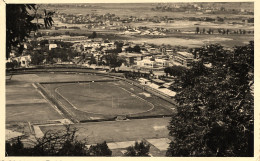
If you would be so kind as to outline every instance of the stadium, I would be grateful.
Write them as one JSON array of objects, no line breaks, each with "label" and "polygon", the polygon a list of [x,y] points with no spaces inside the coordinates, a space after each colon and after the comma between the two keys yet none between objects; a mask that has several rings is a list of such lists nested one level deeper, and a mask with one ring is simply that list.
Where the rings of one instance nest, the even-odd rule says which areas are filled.
[{"label": "stadium", "polygon": [[[175,112],[175,106],[171,101],[155,92],[142,86],[137,82],[124,78],[122,74],[117,74],[105,73],[93,70],[66,68],[47,68],[43,69],[29,69],[13,72],[6,81],[6,124],[7,128],[17,132],[21,132],[23,136],[35,135],[37,137],[43,136],[45,132],[60,129],[62,129],[64,124],[70,124],[79,130],[79,138],[82,139],[88,138],[88,143],[92,145],[106,140],[110,144],[114,144],[120,142],[127,142],[121,145],[125,146],[135,141],[146,139],[155,139],[159,139],[158,143],[163,144],[161,139],[165,139],[165,146],[162,151],[166,151],[169,142],[167,126],[170,118]],[[121,149],[125,147],[118,147],[114,149]],[[9,135],[8,138],[13,138]]]}]

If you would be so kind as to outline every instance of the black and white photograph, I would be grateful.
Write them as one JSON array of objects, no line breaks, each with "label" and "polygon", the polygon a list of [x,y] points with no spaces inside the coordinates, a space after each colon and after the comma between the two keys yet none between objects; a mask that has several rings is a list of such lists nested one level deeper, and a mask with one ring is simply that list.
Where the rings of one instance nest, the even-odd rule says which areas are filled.
[{"label": "black and white photograph", "polygon": [[255,52],[255,19],[260,18],[255,16],[256,1],[213,1],[203,2],[197,1],[187,2],[183,1],[117,2],[84,1],[80,3],[70,2],[37,2],[3,1],[0,5],[4,7],[3,25],[1,47],[3,62],[3,87],[2,110],[3,126],[1,147],[4,160],[26,160],[26,157],[77,157],[84,158],[93,157],[166,157],[179,157],[175,160],[181,157],[217,157],[222,158],[237,157],[259,161],[259,130],[259,115],[254,107],[255,81],[254,73],[260,72],[254,68]]}]

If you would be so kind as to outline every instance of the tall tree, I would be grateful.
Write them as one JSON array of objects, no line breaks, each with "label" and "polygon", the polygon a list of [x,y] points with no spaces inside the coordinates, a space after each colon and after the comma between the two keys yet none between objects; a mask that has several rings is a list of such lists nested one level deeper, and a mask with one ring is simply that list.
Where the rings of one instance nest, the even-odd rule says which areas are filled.
[{"label": "tall tree", "polygon": [[[35,4],[7,4],[6,7],[6,59],[8,59],[12,48],[18,48],[19,52],[21,53],[24,47],[23,42],[27,41],[26,40],[29,36],[31,31],[36,31],[42,24],[40,24],[32,22],[35,18],[37,15],[32,12],[38,9]],[[47,12],[45,11],[46,16],[43,18],[45,23],[45,27],[51,26],[53,22],[51,16],[54,12]]]},{"label": "tall tree", "polygon": [[120,67],[122,64],[123,63],[126,61],[124,58],[117,56],[119,55],[115,53],[111,53],[107,55],[106,54],[103,58],[106,60],[106,64],[109,65],[110,68],[114,68],[115,69],[116,67]]},{"label": "tall tree", "polygon": [[233,52],[227,55],[226,59],[210,68],[205,67],[201,61],[195,63],[192,68],[179,77],[181,84],[181,91],[176,96],[176,101],[180,104],[177,108],[178,113],[172,119],[168,128],[170,130],[170,134],[174,139],[170,144],[167,153],[168,156],[247,156],[253,156],[254,134],[254,129],[253,112],[254,114],[253,100],[254,100],[251,88],[253,77],[253,68],[254,46],[252,41],[250,44],[242,47],[236,47]]}]

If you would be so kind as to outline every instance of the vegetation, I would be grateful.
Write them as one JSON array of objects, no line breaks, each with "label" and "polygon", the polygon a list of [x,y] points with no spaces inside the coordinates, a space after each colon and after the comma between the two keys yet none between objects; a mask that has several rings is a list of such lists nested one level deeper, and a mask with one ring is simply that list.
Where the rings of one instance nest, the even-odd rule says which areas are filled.
[{"label": "vegetation", "polygon": [[[178,77],[181,88],[180,92],[176,96],[176,101],[180,104],[177,108],[177,113],[172,119],[168,128],[170,130],[169,135],[174,138],[169,147],[166,156],[241,156],[246,157],[253,156],[254,148],[254,108],[253,104],[254,100],[252,91],[253,79],[254,57],[254,43],[250,42],[247,46],[235,47],[233,51],[227,51],[218,45],[213,45],[207,48],[200,53],[201,61],[194,63],[193,67]],[[204,65],[205,61],[214,64],[209,68]]]},{"label": "vegetation", "polygon": [[164,71],[166,74],[166,75],[170,74],[168,75],[175,76],[181,76],[187,69],[185,67],[181,66],[173,66],[171,67],[166,67],[164,70]]},{"label": "vegetation", "polygon": [[139,53],[141,52],[141,49],[139,45],[135,45],[132,49],[132,47],[129,47],[125,49],[127,51],[125,52],[130,52],[130,53],[134,52]]},{"label": "vegetation", "polygon": [[126,153],[125,151],[124,156],[149,156],[150,145],[149,144],[145,144],[142,140],[140,143],[136,142],[135,141],[135,145],[133,146],[128,147]]},{"label": "vegetation", "polygon": [[97,37],[97,34],[94,30],[91,35],[88,37],[93,39]]},{"label": "vegetation", "polygon": [[119,55],[115,53],[111,53],[106,55],[105,56],[104,54],[103,59],[105,59],[106,63],[104,63],[110,67],[110,68],[114,68],[115,69],[116,67],[120,67],[122,64],[123,63],[126,61],[124,58],[117,56]]},{"label": "vegetation", "polygon": [[89,149],[89,152],[91,156],[111,156],[112,154],[112,152],[108,147],[106,143],[107,142],[103,142],[103,143],[95,145],[91,145]]},{"label": "vegetation", "polygon": [[52,25],[53,20],[52,20],[51,16],[54,12],[46,12],[46,9],[45,12],[45,16],[43,17],[45,24],[40,24],[31,22],[36,18],[37,14],[32,15],[31,12],[33,12],[37,10],[38,9],[35,4],[7,4],[6,7],[6,58],[7,60],[12,49],[16,48],[18,49],[18,53],[21,54],[24,48],[23,41],[24,43],[29,36],[31,31],[37,31],[37,29],[44,25],[47,28]]},{"label": "vegetation", "polygon": [[13,62],[7,62],[6,64],[6,68],[9,69],[13,69],[17,67],[18,67],[19,64],[18,63],[16,60],[11,61]]},{"label": "vegetation", "polygon": [[91,54],[91,58],[89,62],[88,63],[89,65],[94,64],[98,63],[97,62],[94,56],[92,55]]},{"label": "vegetation", "polygon": [[31,53],[31,64],[37,65],[41,65],[39,64],[43,63],[44,58],[45,60],[44,54],[39,51],[35,51],[32,55]]},{"label": "vegetation", "polygon": [[12,143],[6,143],[6,155],[11,156],[111,156],[112,154],[107,145],[106,142],[105,142],[101,144],[93,145],[88,149],[86,145],[86,141],[78,141],[76,137],[76,134],[77,130],[73,128],[72,130],[70,126],[65,126],[66,128],[65,130],[56,132],[49,132],[51,131],[46,132],[42,138],[36,138],[36,142],[31,142],[35,145],[32,147],[25,147],[21,140],[21,138],[18,138],[16,142],[11,144]]}]

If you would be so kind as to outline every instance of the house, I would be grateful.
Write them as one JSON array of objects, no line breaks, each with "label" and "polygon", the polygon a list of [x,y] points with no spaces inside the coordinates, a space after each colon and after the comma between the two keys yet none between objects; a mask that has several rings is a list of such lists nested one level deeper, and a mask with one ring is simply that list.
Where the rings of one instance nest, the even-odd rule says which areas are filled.
[{"label": "house", "polygon": [[142,59],[144,60],[137,61],[137,66],[142,67],[147,67],[152,68],[156,66],[156,62],[149,59]]},{"label": "house", "polygon": [[57,44],[49,44],[49,50],[54,49],[52,48],[57,48]]},{"label": "house", "polygon": [[173,54],[173,50],[171,49],[167,49],[166,48],[165,53],[169,55],[172,54]]},{"label": "house", "polygon": [[22,56],[13,58],[13,60],[15,60],[19,63],[21,67],[25,67],[25,68],[29,67],[31,60],[31,56],[29,55],[25,55],[27,56]]},{"label": "house", "polygon": [[135,65],[137,65],[137,61],[141,61],[143,58],[142,54],[138,53],[130,53],[122,52],[124,53],[119,53],[119,56],[124,57],[126,60],[126,64],[130,66]]},{"label": "house", "polygon": [[156,65],[159,67],[168,67],[169,65],[169,61],[168,61],[164,59],[155,59]]},{"label": "house", "polygon": [[186,52],[177,52],[175,56],[174,61],[180,63],[180,64],[185,66],[188,67],[190,66],[194,59],[194,55],[190,53]]}]

